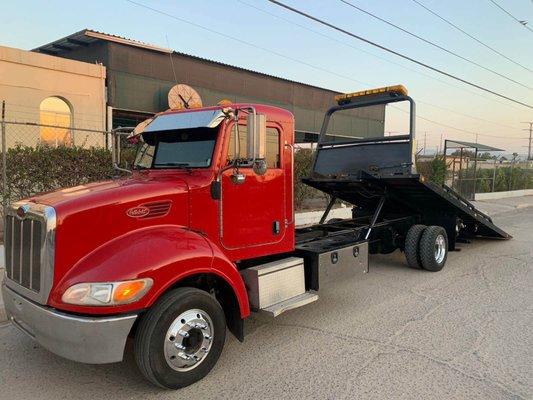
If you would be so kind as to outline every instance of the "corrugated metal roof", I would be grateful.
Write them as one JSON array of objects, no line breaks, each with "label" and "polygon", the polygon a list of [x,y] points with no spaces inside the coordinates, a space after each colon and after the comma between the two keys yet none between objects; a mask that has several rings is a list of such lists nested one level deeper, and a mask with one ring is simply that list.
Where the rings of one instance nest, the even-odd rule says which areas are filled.
[{"label": "corrugated metal roof", "polygon": [[[468,142],[453,140],[446,140],[446,147],[449,148],[473,148],[478,150],[479,151],[506,151],[503,149],[501,149],[486,145],[478,143]],[[449,143],[452,143],[452,146],[449,145]]]},{"label": "corrugated metal roof", "polygon": [[128,45],[165,53],[172,53],[173,50],[143,42],[126,38],[121,36],[109,34],[88,29],[85,29],[55,41],[38,47],[32,50],[33,51],[56,55],[59,55],[63,52],[70,51],[81,47],[85,47],[98,40],[104,40],[111,41]]},{"label": "corrugated metal roof", "polygon": [[31,50],[34,51],[57,56],[61,56],[62,53],[85,47],[99,40],[105,40],[131,46],[143,48],[149,50],[168,54],[172,53],[202,61],[212,63],[226,67],[264,76],[313,88],[330,92],[334,94],[340,94],[340,92],[325,88],[268,74],[205,58],[184,53],[143,42],[123,37],[89,29],[85,29],[50,43],[38,47]]}]

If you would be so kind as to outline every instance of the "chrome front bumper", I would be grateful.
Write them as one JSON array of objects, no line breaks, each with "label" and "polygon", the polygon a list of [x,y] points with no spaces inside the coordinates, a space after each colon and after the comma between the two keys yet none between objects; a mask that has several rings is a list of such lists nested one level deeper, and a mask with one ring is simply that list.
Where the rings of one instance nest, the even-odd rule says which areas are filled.
[{"label": "chrome front bumper", "polygon": [[55,354],[74,361],[92,364],[102,364],[122,361],[126,340],[138,315],[131,315],[115,317],[82,317],[59,312],[53,309],[36,304],[18,294],[2,283],[2,291],[7,317],[15,326],[35,340],[42,346]]}]

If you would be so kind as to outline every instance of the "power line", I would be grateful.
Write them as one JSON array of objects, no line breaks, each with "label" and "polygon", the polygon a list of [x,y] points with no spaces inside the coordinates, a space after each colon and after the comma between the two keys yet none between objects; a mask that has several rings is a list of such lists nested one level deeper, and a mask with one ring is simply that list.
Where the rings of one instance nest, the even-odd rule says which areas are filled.
[{"label": "power line", "polygon": [[281,7],[333,29],[385,51],[412,62],[428,69],[478,89],[492,94],[510,101],[524,106],[528,108],[533,108],[531,105],[509,97],[469,81],[420,61],[372,41],[348,31],[344,29],[306,13],[276,0],[266,0]]},{"label": "power line", "polygon": [[[272,51],[268,49],[232,36],[203,26],[199,24],[191,22],[166,12],[137,2],[133,0],[124,0],[132,4],[179,21],[213,33],[238,42],[261,50],[275,55],[322,71],[358,83],[370,86],[372,85],[368,83],[359,81],[351,77],[345,76],[323,68],[317,67],[313,65],[291,57],[286,56],[280,53]],[[417,114],[416,119],[423,119],[429,122],[456,130],[476,134],[473,132],[440,123],[426,118]],[[244,4],[248,3],[242,2]],[[433,104],[425,103],[431,105]],[[399,109],[401,111],[405,111],[400,109]]]},{"label": "power line", "polygon": [[532,30],[528,25],[527,27],[527,21],[523,21],[518,19],[508,11],[501,6],[495,1],[493,0],[488,0],[492,3],[497,7],[521,25],[530,31],[533,32],[533,28]]},{"label": "power line", "polygon": [[479,39],[466,31],[460,27],[429,8],[418,0],[411,0],[430,13],[462,33],[478,43],[488,49],[509,61],[513,63],[530,72],[533,72],[531,69],[515,61],[504,54],[483,42]]},{"label": "power line", "polygon": [[326,38],[358,51],[369,55],[378,59],[412,72],[446,85],[496,103],[518,110],[519,108],[508,102],[504,102],[492,97],[486,96],[484,94],[459,86],[409,67],[381,56],[375,54],[366,50],[362,49],[333,37],[327,35],[303,25],[290,20],[248,3],[241,0],[236,0],[240,3],[274,17]]},{"label": "power line", "polygon": [[346,0],[338,0],[341,2],[355,9],[403,32],[423,42],[443,51],[460,59],[494,74],[514,83],[530,90],[533,90],[532,88],[492,69],[484,66],[475,61],[461,55],[438,44],[416,34],[391,22],[357,6],[353,4]]},{"label": "power line", "polygon": [[[449,86],[483,98],[495,102],[513,107],[509,103],[505,103],[495,99],[450,83],[421,72],[385,58],[374,54],[333,37],[327,35],[303,25],[283,17],[241,0],[235,0],[242,4],[288,23],[299,27],[315,34],[336,42],[348,47],[389,63],[434,80],[441,83]],[[514,127],[471,115],[453,110],[427,102],[421,100],[417,100],[417,103],[423,104],[462,116],[515,130],[519,130],[521,128]],[[373,84],[365,83],[370,86],[376,86]]]}]

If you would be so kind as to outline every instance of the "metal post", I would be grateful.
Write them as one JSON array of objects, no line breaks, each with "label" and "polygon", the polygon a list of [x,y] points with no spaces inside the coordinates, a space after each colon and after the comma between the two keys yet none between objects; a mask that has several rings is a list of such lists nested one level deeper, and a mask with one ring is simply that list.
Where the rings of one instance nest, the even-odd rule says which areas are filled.
[{"label": "metal post", "polygon": [[6,141],[5,118],[5,101],[6,100],[2,101],[1,124],[2,146],[2,197],[3,215],[4,215],[8,205],[7,198],[7,170],[6,172],[7,164],[7,150]]},{"label": "metal post", "polygon": [[329,203],[328,204],[325,211],[321,218],[319,222],[319,224],[324,224],[325,221],[332,207],[337,199],[337,197],[336,196],[332,196]]},{"label": "metal post", "polygon": [[365,236],[365,240],[369,239],[370,235],[370,234],[378,219],[382,210],[386,198],[385,193],[380,199],[380,200],[373,216]]},{"label": "metal post", "polygon": [[496,174],[497,162],[497,158],[495,158],[494,163],[493,174],[492,191],[493,193],[495,190],[495,182]]},{"label": "metal post", "polygon": [[463,184],[462,167],[463,169],[463,147],[461,147],[460,150],[459,166],[458,177],[458,184],[457,191],[462,195],[464,195]]},{"label": "metal post", "polygon": [[[477,178],[477,163],[478,149],[476,146],[475,150],[474,169],[474,179],[473,190],[472,199],[475,199],[476,190]],[[476,136],[476,141],[477,139],[477,134]],[[476,142],[477,144],[477,141]]]},{"label": "metal post", "polygon": [[113,132],[112,134],[113,128],[113,107],[109,106],[107,106],[106,121],[106,126],[105,141],[105,145],[107,149],[111,149],[111,148],[113,144]]},{"label": "metal post", "polygon": [[514,162],[514,157],[513,160],[511,162],[511,166],[509,172],[508,189],[508,191],[511,191],[512,185],[513,172]]}]

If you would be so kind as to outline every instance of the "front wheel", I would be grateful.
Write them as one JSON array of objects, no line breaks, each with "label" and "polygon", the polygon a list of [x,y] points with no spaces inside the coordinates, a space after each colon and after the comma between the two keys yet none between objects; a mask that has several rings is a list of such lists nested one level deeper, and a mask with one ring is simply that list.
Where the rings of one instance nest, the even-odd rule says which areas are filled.
[{"label": "front wheel", "polygon": [[201,379],[209,373],[216,363],[222,351],[225,340],[226,326],[224,313],[218,301],[206,292],[195,288],[177,288],[164,295],[141,319],[135,339],[134,351],[137,364],[144,376],[154,384],[164,388],[175,389],[187,386]]}]

